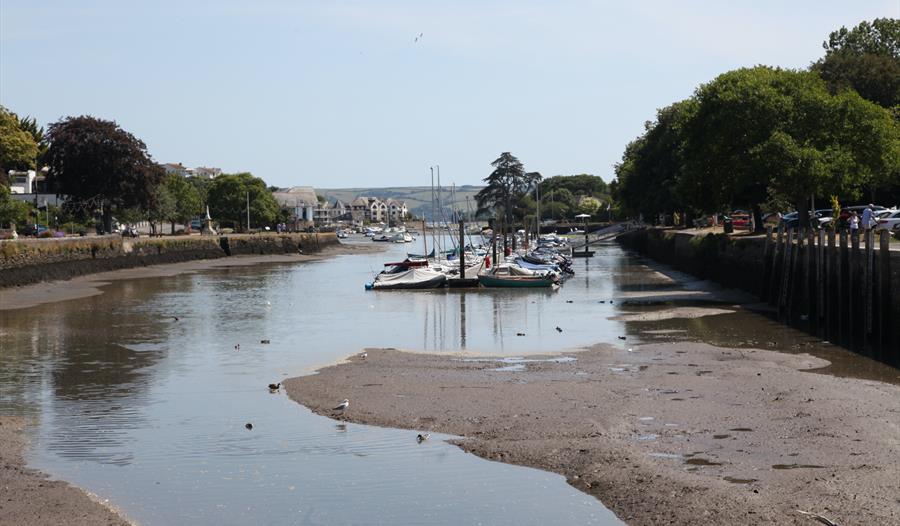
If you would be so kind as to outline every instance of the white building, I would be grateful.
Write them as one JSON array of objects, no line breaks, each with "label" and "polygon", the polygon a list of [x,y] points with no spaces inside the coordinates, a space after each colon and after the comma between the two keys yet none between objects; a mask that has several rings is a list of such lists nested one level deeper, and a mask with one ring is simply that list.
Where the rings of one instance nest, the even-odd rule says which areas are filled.
[{"label": "white building", "polygon": [[316,211],[319,207],[319,203],[314,188],[307,186],[296,186],[290,188],[280,189],[272,194],[276,201],[280,206],[293,209],[293,216],[296,227],[312,225],[316,218]]}]

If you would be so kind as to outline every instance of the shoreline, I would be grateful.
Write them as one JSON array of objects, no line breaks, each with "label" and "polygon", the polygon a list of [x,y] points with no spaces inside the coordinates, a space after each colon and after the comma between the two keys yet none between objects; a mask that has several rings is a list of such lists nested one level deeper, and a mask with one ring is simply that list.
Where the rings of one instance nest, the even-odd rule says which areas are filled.
[{"label": "shoreline", "polygon": [[[900,522],[900,425],[900,386],[873,381],[834,377],[814,372],[829,365],[829,361],[804,354],[789,354],[768,350],[723,348],[689,341],[636,345],[632,352],[606,344],[561,354],[533,355],[518,363],[457,355],[370,349],[365,360],[357,355],[308,375],[284,381],[287,396],[321,415],[356,423],[456,435],[454,444],[485,459],[532,467],[562,474],[570,485],[595,497],[628,524],[718,524],[766,522],[803,525],[812,523],[796,509],[817,513],[845,525]],[[345,415],[334,415],[330,409],[343,397],[352,401]]]},{"label": "shoreline", "polygon": [[[27,466],[23,453],[28,446],[24,431],[27,424],[22,416],[0,415],[0,482],[0,518],[0,522],[33,526],[65,524],[76,526],[91,526],[101,524],[109,526],[125,526],[133,524],[108,501],[66,481],[53,479],[51,475]],[[0,312],[29,308],[48,303],[71,300],[103,294],[103,287],[114,281],[167,277],[210,270],[270,264],[285,264],[318,261],[335,256],[382,251],[380,246],[342,244],[328,247],[312,254],[242,255],[225,258],[198,260],[108,271],[74,277],[68,280],[44,282],[16,287],[0,289]]]},{"label": "shoreline", "polygon": [[25,421],[22,417],[0,416],[0,442],[5,446],[0,449],[0,486],[3,490],[0,502],[0,515],[3,523],[25,525],[51,525],[92,526],[96,525],[127,526],[133,524],[113,507],[110,503],[80,488],[62,480],[57,480],[42,472],[27,467],[23,455],[27,445],[24,433]]},{"label": "shoreline", "polygon": [[77,276],[67,280],[49,281],[15,287],[0,288],[0,311],[23,309],[49,303],[83,298],[101,294],[103,287],[113,281],[166,277],[203,271],[266,264],[299,263],[323,260],[334,256],[383,251],[381,246],[374,246],[351,244],[340,244],[326,247],[315,253],[307,254],[239,255],[223,258],[195,260],[100,272]]}]

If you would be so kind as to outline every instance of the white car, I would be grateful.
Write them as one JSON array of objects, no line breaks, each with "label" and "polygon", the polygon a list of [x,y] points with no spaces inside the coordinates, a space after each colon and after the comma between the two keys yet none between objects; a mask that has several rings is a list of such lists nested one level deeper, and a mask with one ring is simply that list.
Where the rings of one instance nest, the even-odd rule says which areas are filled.
[{"label": "white car", "polygon": [[889,210],[888,213],[880,214],[876,220],[877,222],[875,229],[876,231],[885,230],[893,232],[900,232],[900,210]]}]

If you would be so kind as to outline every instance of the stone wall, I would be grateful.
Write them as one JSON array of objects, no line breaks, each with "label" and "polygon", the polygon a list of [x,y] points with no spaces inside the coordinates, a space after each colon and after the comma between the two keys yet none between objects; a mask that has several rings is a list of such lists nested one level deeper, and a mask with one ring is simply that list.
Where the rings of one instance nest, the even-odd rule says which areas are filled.
[{"label": "stone wall", "polygon": [[203,259],[211,259],[239,255],[254,255],[305,253],[311,253],[339,242],[334,233],[268,234],[213,236],[207,237],[191,236],[163,238],[124,239],[119,236],[108,236],[56,239],[25,239],[0,241],[0,288],[46,281],[67,279],[80,275],[119,269]]}]

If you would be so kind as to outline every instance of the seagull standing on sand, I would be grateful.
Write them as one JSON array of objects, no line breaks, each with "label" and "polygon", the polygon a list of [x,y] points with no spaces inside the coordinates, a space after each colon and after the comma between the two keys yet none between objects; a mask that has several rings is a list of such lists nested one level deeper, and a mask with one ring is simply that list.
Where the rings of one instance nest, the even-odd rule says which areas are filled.
[{"label": "seagull standing on sand", "polygon": [[431,434],[427,433],[417,434],[417,443],[421,443],[429,439]]},{"label": "seagull standing on sand", "polygon": [[338,405],[338,406],[333,408],[332,411],[335,412],[339,412],[342,414],[349,406],[349,400],[347,399],[343,399]]}]

